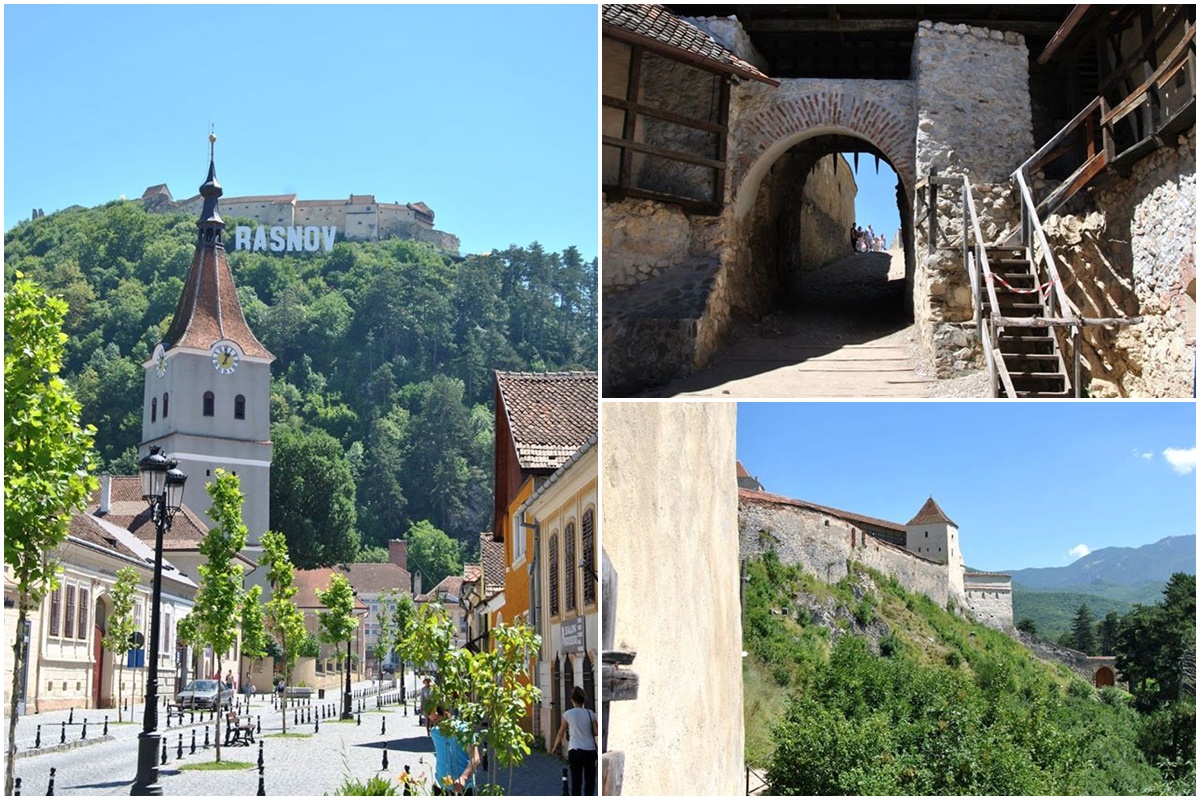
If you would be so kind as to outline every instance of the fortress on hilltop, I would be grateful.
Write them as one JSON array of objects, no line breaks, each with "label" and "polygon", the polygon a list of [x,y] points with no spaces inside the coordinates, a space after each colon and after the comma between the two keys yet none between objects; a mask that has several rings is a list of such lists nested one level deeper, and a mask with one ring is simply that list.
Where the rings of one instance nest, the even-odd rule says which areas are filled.
[{"label": "fortress on hilltop", "polygon": [[906,525],[768,493],[738,462],[740,550],[742,558],[754,557],[773,549],[784,563],[801,565],[804,570],[831,584],[846,576],[851,560],[895,577],[908,590],[924,594],[938,604],[960,610],[979,622],[1012,633],[1013,623],[1011,575],[967,570],[965,565],[957,527],[931,496]]},{"label": "fortress on hilltop", "polygon": [[[429,243],[441,250],[455,255],[459,253],[460,241],[457,235],[434,229],[434,211],[423,202],[401,204],[377,202],[374,195],[351,195],[345,200],[301,200],[294,193],[288,194],[222,198],[222,210],[227,217],[247,217],[264,226],[334,226],[347,240],[372,241],[394,237]],[[200,213],[204,200],[199,194],[184,200],[175,201],[166,183],[148,187],[140,198],[147,210],[154,213]]]}]

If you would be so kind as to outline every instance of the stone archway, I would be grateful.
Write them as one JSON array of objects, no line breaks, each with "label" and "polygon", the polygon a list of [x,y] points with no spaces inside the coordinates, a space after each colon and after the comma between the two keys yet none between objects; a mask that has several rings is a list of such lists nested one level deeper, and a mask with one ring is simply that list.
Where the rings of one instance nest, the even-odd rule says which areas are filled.
[{"label": "stone archway", "polygon": [[1108,666],[1100,666],[1095,672],[1093,680],[1094,686],[1097,688],[1108,686],[1115,686],[1115,674],[1113,669]]}]

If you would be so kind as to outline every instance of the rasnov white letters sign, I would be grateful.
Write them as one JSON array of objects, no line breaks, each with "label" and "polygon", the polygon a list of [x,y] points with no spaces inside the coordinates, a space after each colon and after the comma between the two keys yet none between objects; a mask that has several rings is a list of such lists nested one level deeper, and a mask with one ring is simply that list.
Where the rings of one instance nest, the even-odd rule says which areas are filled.
[{"label": "rasnov white letters sign", "polygon": [[235,230],[235,250],[270,251],[277,252],[290,251],[303,251],[314,252],[321,249],[327,252],[331,251],[336,235],[336,226],[273,226],[268,229],[257,225],[253,230],[247,226],[238,226]]}]

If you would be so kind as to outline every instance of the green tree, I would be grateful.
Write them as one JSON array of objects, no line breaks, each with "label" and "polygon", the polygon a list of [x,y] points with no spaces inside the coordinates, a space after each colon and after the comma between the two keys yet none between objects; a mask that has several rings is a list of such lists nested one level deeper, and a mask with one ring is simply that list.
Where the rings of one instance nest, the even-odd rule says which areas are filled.
[{"label": "green tree", "polygon": [[1093,614],[1086,603],[1080,606],[1075,615],[1073,623],[1073,648],[1089,655],[1095,654],[1096,649],[1095,628],[1095,622]]},{"label": "green tree", "polygon": [[470,473],[466,456],[470,448],[469,410],[464,406],[464,386],[459,380],[440,375],[428,381],[406,387],[403,393],[404,401],[413,418],[409,439],[410,445],[405,458],[405,474],[413,495],[419,499],[409,499],[410,519],[428,519],[441,530],[453,532],[460,540],[471,532],[460,526],[464,519],[464,504]]},{"label": "green tree", "polygon": [[[61,324],[68,305],[62,300],[47,296],[41,288],[18,272],[4,303],[4,405],[5,427],[4,491],[5,503],[4,536],[5,563],[17,588],[16,632],[23,632],[30,611],[38,607],[46,591],[55,585],[58,567],[49,554],[66,539],[71,515],[82,508],[98,483],[91,475],[94,428],[80,426],[80,406],[60,374],[66,338]],[[17,701],[22,671],[27,656],[21,634],[14,637],[13,686],[10,695],[8,750],[5,781],[6,794],[12,795],[16,746]]]},{"label": "green tree", "polygon": [[1021,631],[1034,636],[1038,635],[1038,628],[1036,622],[1032,619],[1027,617],[1022,619],[1017,623],[1016,628]]},{"label": "green tree", "polygon": [[[267,638],[264,622],[264,610],[261,597],[262,587],[254,584],[243,594],[241,612],[242,646],[242,657],[248,660],[249,664],[242,681],[247,682],[255,660],[260,659],[267,655]],[[247,705],[251,696],[247,692]]]},{"label": "green tree", "polygon": [[[483,730],[489,753],[496,757],[493,763],[509,767],[509,788],[511,792],[512,767],[520,764],[529,753],[532,737],[520,727],[531,706],[540,699],[540,692],[529,678],[530,656],[540,648],[541,639],[532,628],[522,623],[513,626],[497,625],[491,632],[495,645],[492,650],[476,653],[453,646],[454,626],[448,613],[439,603],[427,603],[420,606],[403,642],[403,650],[414,663],[433,665],[438,675],[432,698],[433,704],[453,708],[467,730]],[[448,735],[461,736],[459,729],[447,724],[442,730]],[[459,741],[466,748],[475,742]]]},{"label": "green tree", "polygon": [[405,537],[408,542],[408,563],[413,569],[421,574],[427,591],[447,576],[460,574],[462,569],[462,558],[460,546],[442,531],[433,526],[427,519],[411,525]]},{"label": "green tree", "polygon": [[[189,616],[196,643],[211,646],[217,661],[217,672],[223,674],[222,658],[237,642],[239,612],[243,605],[243,571],[236,559],[246,542],[247,530],[242,520],[243,494],[239,491],[239,478],[219,468],[213,472],[213,479],[206,487],[212,501],[209,516],[215,524],[200,543],[199,550],[207,562],[199,567],[200,585],[193,610]],[[216,761],[221,761],[220,736],[216,744]]]},{"label": "green tree", "polygon": [[[341,641],[349,644],[358,625],[358,619],[354,616],[355,592],[344,575],[335,572],[331,577],[329,586],[324,590],[316,590],[317,599],[328,610],[317,612],[322,641],[334,645],[339,662],[341,661]],[[342,718],[351,717],[351,710],[347,705],[343,709]],[[347,659],[346,670],[352,667]]]},{"label": "green tree", "polygon": [[1117,637],[1116,666],[1124,678],[1128,681],[1138,710],[1150,712],[1181,697],[1185,676],[1190,668],[1194,680],[1195,653],[1196,577],[1177,572],[1169,579],[1161,601],[1153,606],[1138,605],[1122,619]]},{"label": "green tree", "polygon": [[407,593],[402,593],[392,606],[392,611],[389,618],[390,640],[391,651],[400,673],[400,684],[403,696],[406,691],[405,686],[405,666],[408,659],[404,651],[403,643],[408,636],[416,616],[416,609],[412,596]]},{"label": "green tree", "polygon": [[[294,567],[289,556],[286,537],[281,533],[269,530],[260,541],[263,551],[261,562],[267,569],[267,579],[272,589],[272,595],[266,606],[266,618],[267,626],[279,645],[285,686],[289,685],[292,672],[307,635],[303,613],[297,608],[293,599],[298,591],[294,584]],[[281,696],[280,701],[283,734],[287,733],[287,709],[285,698]]]},{"label": "green tree", "polygon": [[307,433],[277,425],[272,430],[274,445],[271,487],[271,528],[286,533],[290,558],[298,569],[311,569],[352,562],[358,552],[359,538],[356,528],[355,486],[344,450],[337,440],[322,431]]},{"label": "green tree", "polygon": [[119,667],[118,690],[118,722],[122,722],[123,686],[123,674],[126,653],[131,649],[131,637],[137,629],[133,615],[134,594],[141,578],[137,570],[131,567],[124,567],[117,572],[117,578],[110,592],[111,607],[107,619],[107,630],[102,640],[103,648],[115,656]]},{"label": "green tree", "polygon": [[1116,649],[1120,623],[1120,615],[1115,611],[1110,611],[1096,625],[1096,636],[1099,655],[1112,656]]}]

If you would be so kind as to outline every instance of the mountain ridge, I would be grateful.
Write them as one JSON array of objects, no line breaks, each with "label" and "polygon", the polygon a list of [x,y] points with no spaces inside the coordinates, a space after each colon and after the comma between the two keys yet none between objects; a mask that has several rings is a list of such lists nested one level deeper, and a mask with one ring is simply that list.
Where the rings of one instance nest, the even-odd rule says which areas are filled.
[{"label": "mountain ridge", "polygon": [[1148,584],[1165,582],[1175,572],[1196,573],[1196,535],[1165,537],[1153,543],[1136,547],[1109,547],[1096,550],[1063,567],[1036,567],[1004,571],[1012,576],[1014,586],[1031,591],[1082,590],[1095,588],[1103,591],[1110,587],[1140,587]]}]

